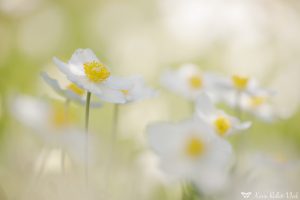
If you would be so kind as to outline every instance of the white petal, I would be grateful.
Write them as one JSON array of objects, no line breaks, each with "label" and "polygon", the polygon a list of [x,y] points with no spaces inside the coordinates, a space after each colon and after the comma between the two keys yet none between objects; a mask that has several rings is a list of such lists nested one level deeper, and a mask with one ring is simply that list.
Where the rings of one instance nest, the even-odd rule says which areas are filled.
[{"label": "white petal", "polygon": [[69,62],[69,63],[74,65],[81,66],[85,63],[91,62],[94,61],[99,62],[99,60],[92,50],[90,49],[77,49],[73,54]]},{"label": "white petal", "polygon": [[40,130],[44,129],[48,126],[50,109],[48,105],[44,102],[38,100],[32,97],[26,96],[16,96],[12,101],[11,107],[11,111],[14,117],[27,126],[36,130]]},{"label": "white petal", "polygon": [[96,96],[102,100],[107,102],[114,103],[118,103],[122,104],[126,102],[126,98],[124,94],[119,90],[112,89],[104,86],[102,86],[100,87],[101,93],[95,93]]},{"label": "white petal", "polygon": [[215,139],[211,141],[207,151],[208,151],[208,153],[205,158],[206,160],[205,162],[212,167],[216,167],[222,169],[226,170],[225,169],[230,167],[230,166],[233,162],[234,157],[233,156],[232,148],[230,143],[225,140],[221,138],[217,137],[218,138],[213,138]]},{"label": "white petal", "polygon": [[163,157],[169,157],[167,156],[174,157],[171,155],[175,155],[178,151],[180,144],[181,146],[182,138],[184,137],[181,130],[180,125],[176,125],[171,123],[159,122],[161,123],[156,123],[148,126],[147,129],[147,136],[149,143],[150,147],[159,155]]},{"label": "white petal", "polygon": [[240,123],[235,125],[235,128],[239,130],[245,130],[251,127],[252,123],[253,122],[248,121],[246,122]]},{"label": "white petal", "polygon": [[61,88],[57,80],[56,80],[52,78],[45,72],[41,72],[41,76],[46,83],[50,86],[51,86],[53,90],[55,90],[58,94],[63,95],[64,95],[64,89]]},{"label": "white petal", "polygon": [[228,171],[220,169],[211,168],[207,169],[208,168],[204,169],[201,170],[204,170],[200,173],[195,174],[192,178],[193,181],[201,193],[205,194],[206,195],[212,195],[221,192],[225,187],[229,180],[229,176]]},{"label": "white petal", "polygon": [[132,82],[131,79],[125,78],[124,77],[110,76],[104,83],[100,83],[108,87],[113,89],[120,90],[126,89],[127,90],[132,86]]},{"label": "white petal", "polygon": [[202,93],[197,97],[196,102],[196,112],[200,117],[205,118],[209,117],[214,114],[216,113],[216,109],[213,103],[206,93]]}]

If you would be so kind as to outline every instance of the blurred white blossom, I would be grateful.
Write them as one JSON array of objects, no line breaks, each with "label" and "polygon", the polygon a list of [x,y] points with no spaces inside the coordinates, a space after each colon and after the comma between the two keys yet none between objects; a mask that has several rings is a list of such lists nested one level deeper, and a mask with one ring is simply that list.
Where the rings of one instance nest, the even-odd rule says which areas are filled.
[{"label": "blurred white blossom", "polygon": [[191,181],[196,184],[200,191],[204,193],[211,193],[220,189],[224,186],[233,156],[231,146],[228,142],[219,137],[214,133],[213,129],[205,123],[194,119],[190,119],[176,123],[158,123],[150,125],[147,130],[149,143],[151,147],[160,158],[160,166],[164,173],[172,180]]},{"label": "blurred white blossom", "polygon": [[161,78],[161,82],[163,86],[172,91],[182,96],[191,100],[195,100],[198,95],[202,93],[201,92],[205,91],[209,92],[210,89],[212,89],[212,82],[214,81],[214,77],[210,74],[205,73],[201,72],[198,66],[193,64],[183,64],[179,69],[175,70],[169,70],[164,73]]},{"label": "blurred white blossom", "polygon": [[[78,86],[74,83],[71,83],[64,88],[62,88],[56,79],[50,77],[46,72],[42,72],[41,75],[41,76],[46,83],[56,92],[67,100],[76,102],[84,105],[86,102],[86,96],[85,98],[86,91]],[[91,102],[91,106],[94,107],[100,107],[101,105],[101,103],[97,102]]]},{"label": "blurred white blossom", "polygon": [[240,133],[244,130],[249,128],[251,126],[251,122],[241,122],[238,118],[231,116],[227,114],[222,110],[218,110],[214,105],[208,96],[204,93],[200,95],[199,96],[196,101],[196,117],[198,117],[202,120],[208,123],[215,131],[218,135],[223,136],[227,136],[236,133]]}]

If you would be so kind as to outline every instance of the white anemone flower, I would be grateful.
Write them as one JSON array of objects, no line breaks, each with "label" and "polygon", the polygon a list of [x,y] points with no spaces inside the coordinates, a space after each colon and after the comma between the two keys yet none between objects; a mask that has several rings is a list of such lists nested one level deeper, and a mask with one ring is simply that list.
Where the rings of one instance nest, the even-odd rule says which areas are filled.
[{"label": "white anemone flower", "polygon": [[243,129],[244,130],[248,129],[251,125],[251,122],[244,122],[242,123],[238,118],[231,116],[227,114],[222,110],[217,109],[212,102],[208,96],[204,93],[200,95],[199,96],[196,101],[196,117],[197,117],[209,124],[215,131],[219,136],[226,136],[231,135],[235,133],[241,133]]},{"label": "white anemone flower", "polygon": [[124,89],[119,90],[122,92],[123,96],[123,97],[126,101],[126,103],[130,103],[153,97],[156,95],[156,91],[146,85],[144,79],[140,76],[130,76],[132,77],[120,78],[120,82],[123,82],[124,88]]},{"label": "white anemone flower", "polygon": [[[68,84],[65,88],[62,87],[56,79],[50,77],[46,72],[42,72],[41,75],[41,76],[46,83],[56,92],[63,97],[70,101],[73,101],[82,105],[84,105],[86,102],[86,96],[85,98],[86,91],[78,86],[74,83],[72,83]],[[92,102],[91,105],[93,107],[98,107],[102,106],[102,104],[98,102]]]},{"label": "white anemone flower", "polygon": [[220,89],[227,91],[229,91],[241,93],[251,93],[257,89],[259,87],[258,84],[257,80],[254,79],[248,76],[242,75],[232,75],[231,77],[221,78],[219,78],[216,82],[216,86]]},{"label": "white anemone flower", "polygon": [[193,64],[184,64],[177,70],[169,70],[164,73],[161,79],[161,81],[162,85],[173,92],[181,95],[191,100],[195,100],[198,95],[202,92],[205,91],[210,92],[208,91],[212,89],[214,78],[212,74],[203,73],[200,71],[198,66]]},{"label": "white anemone flower", "polygon": [[152,148],[160,158],[160,166],[162,170],[171,180],[190,181],[196,185],[202,193],[210,193],[221,189],[224,185],[226,183],[228,170],[230,169],[233,156],[231,145],[225,140],[220,137],[217,137],[213,130],[205,123],[200,120],[191,119],[177,123],[157,123],[149,126],[147,130],[149,143]]},{"label": "white anemone flower", "polygon": [[32,129],[34,134],[35,134],[47,145],[51,147],[58,147],[62,149],[70,154],[72,158],[79,162],[84,163],[84,146],[85,136],[84,131],[81,131],[71,124],[69,115],[68,115],[63,107],[59,106],[55,106],[44,101],[36,99],[32,97],[28,96],[17,96],[12,100],[11,109],[12,114],[18,121]]},{"label": "white anemone flower", "polygon": [[124,87],[117,77],[112,76],[107,66],[104,65],[96,56],[92,50],[88,49],[77,49],[74,53],[69,61],[65,63],[55,57],[53,60],[61,72],[65,74],[70,81],[76,84],[82,88],[97,96],[101,99],[108,102],[115,103],[125,103],[125,98],[124,100],[123,94],[120,90],[124,89]]},{"label": "white anemone flower", "polygon": [[243,95],[241,98],[241,109],[252,114],[258,118],[263,120],[269,122],[273,121],[275,117],[275,114],[272,106],[271,99],[274,94],[274,92],[269,90],[263,89],[261,89],[254,92],[253,91],[251,95]]}]

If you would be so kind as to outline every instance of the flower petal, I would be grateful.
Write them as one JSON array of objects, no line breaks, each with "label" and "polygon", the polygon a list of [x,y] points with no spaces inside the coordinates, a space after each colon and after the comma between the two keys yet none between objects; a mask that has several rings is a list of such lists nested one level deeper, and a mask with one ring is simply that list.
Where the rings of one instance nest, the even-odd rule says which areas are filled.
[{"label": "flower petal", "polygon": [[69,64],[78,65],[76,66],[81,66],[85,63],[86,63],[90,62],[95,61],[99,62],[99,60],[92,50],[90,49],[77,49],[73,54],[69,62]]},{"label": "flower petal", "polygon": [[41,72],[41,76],[46,83],[54,90],[59,94],[62,95],[64,95],[64,91],[65,93],[64,89],[62,89],[57,80],[56,80],[52,78],[45,72]]}]

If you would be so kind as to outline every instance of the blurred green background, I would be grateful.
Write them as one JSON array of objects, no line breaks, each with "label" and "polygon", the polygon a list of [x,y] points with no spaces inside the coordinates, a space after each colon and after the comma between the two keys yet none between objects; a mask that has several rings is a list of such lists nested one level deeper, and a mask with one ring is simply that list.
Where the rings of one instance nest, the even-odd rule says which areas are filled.
[{"label": "blurred green background", "polygon": [[[273,100],[274,110],[278,118],[274,123],[267,123],[255,120],[247,140],[250,149],[267,151],[273,154],[282,154],[292,159],[298,159],[300,154],[300,114],[299,110],[300,98],[300,0],[232,0],[228,1],[192,0],[87,0],[83,1],[63,0],[0,0],[0,138],[0,151],[4,149],[5,139],[15,132],[9,113],[10,96],[17,93],[23,93],[36,96],[47,96],[60,98],[43,83],[39,76],[41,69],[60,76],[52,61],[53,55],[67,61],[76,48],[92,48],[103,62],[112,68],[113,73],[123,76],[134,74],[140,74],[152,85],[160,90],[160,96],[151,100],[122,108],[120,128],[124,137],[144,146],[144,127],[150,122],[160,120],[178,120],[190,116],[190,105],[182,98],[160,89],[160,74],[168,67],[176,67],[186,62],[198,64],[203,71],[210,71],[228,75],[235,73],[247,74],[258,79],[264,86],[275,90],[277,93]],[[112,106],[107,104],[103,109],[92,111],[91,123],[94,130],[105,132],[111,128]],[[83,113],[83,109],[78,109],[79,115]]]}]

